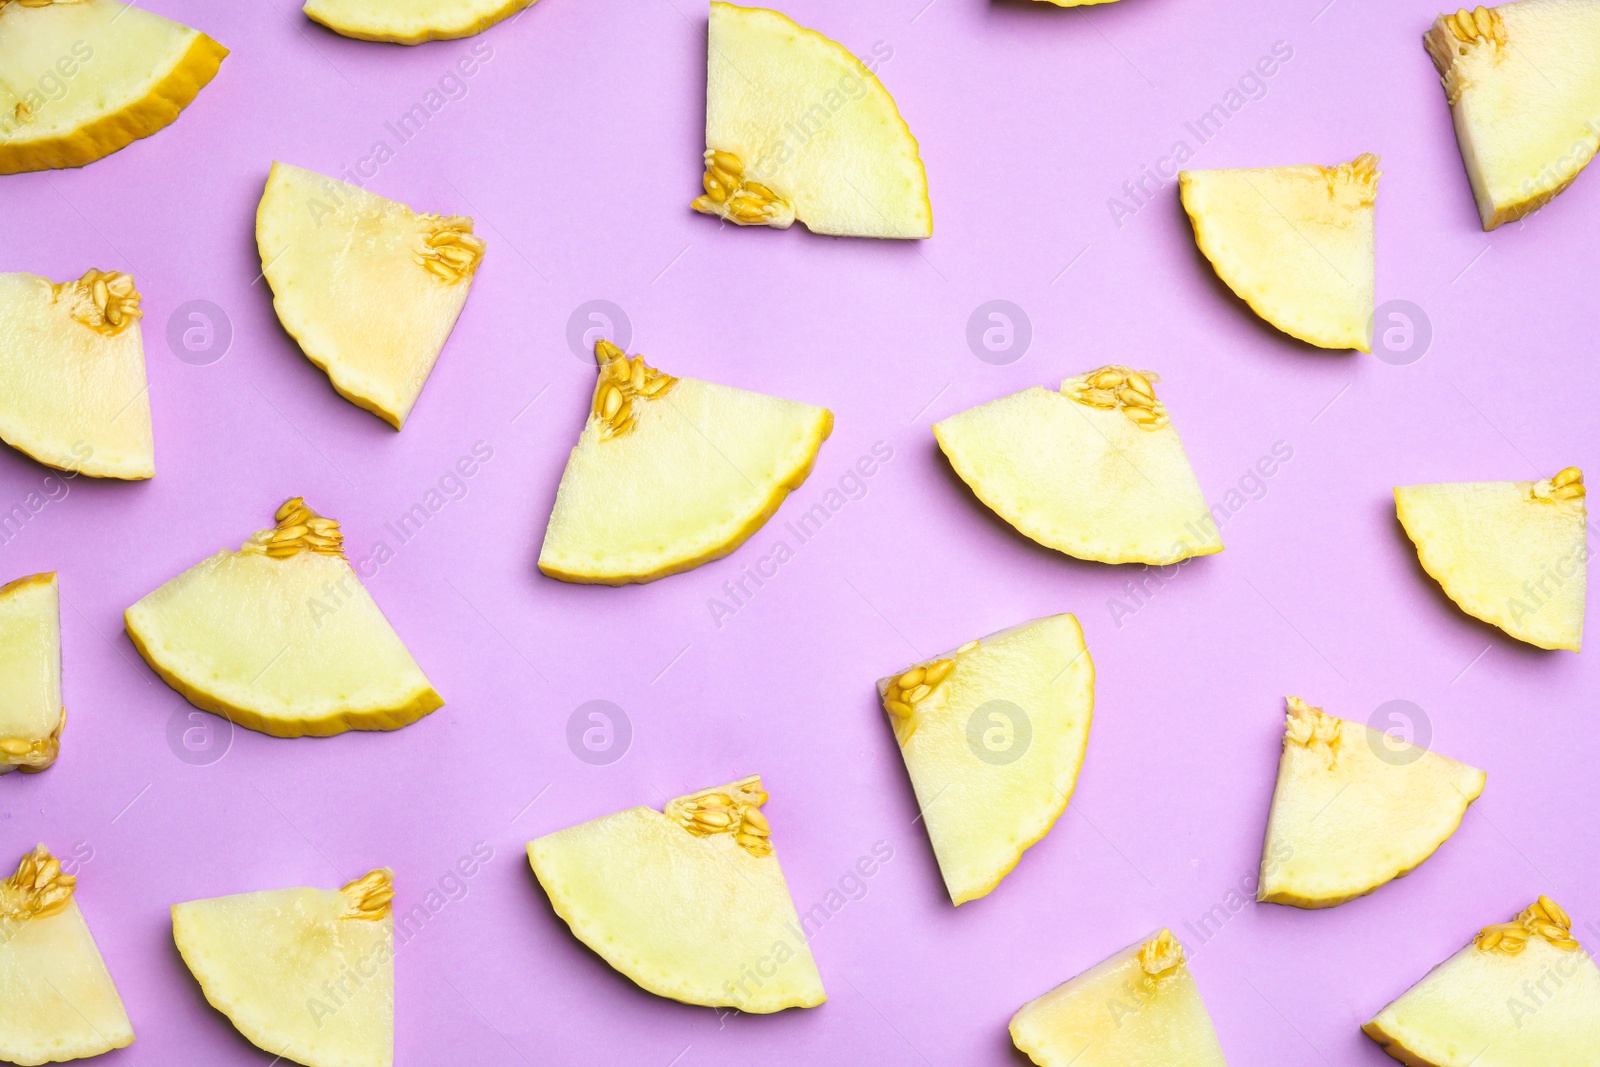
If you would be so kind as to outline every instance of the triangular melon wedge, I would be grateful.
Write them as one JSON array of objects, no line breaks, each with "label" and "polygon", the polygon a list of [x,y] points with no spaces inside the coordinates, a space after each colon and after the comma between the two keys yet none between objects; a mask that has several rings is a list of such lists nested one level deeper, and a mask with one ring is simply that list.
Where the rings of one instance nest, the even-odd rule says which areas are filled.
[{"label": "triangular melon wedge", "polygon": [[25,772],[41,772],[57,758],[65,714],[62,702],[60,628],[57,577],[54,571],[17,579],[0,588],[0,774],[19,769]]},{"label": "triangular melon wedge", "polygon": [[336,392],[400,430],[411,411],[460,315],[486,247],[469,218],[421,213],[347,183],[275,161],[257,210],[256,232],[259,253],[280,322],[312,362],[327,373]]},{"label": "triangular melon wedge", "polygon": [[1543,648],[1580,651],[1585,609],[1586,565],[1586,492],[1580,470],[1570,467],[1538,482],[1448,483],[1395,487],[1398,520],[1416,546],[1422,567],[1467,614],[1497,626],[1515,638]]},{"label": "triangular melon wedge", "polygon": [[1185,960],[1182,946],[1165,928],[1023,1006],[1010,1021],[1010,1032],[1015,1046],[1041,1067],[1227,1067],[1211,1021]]},{"label": "triangular melon wedge", "polygon": [[906,239],[931,237],[933,225],[925,172],[915,140],[886,89],[868,67],[840,44],[771,10],[712,1],[710,5],[704,194],[693,202],[694,209],[739,224],[786,228],[797,220],[817,234]]},{"label": "triangular melon wedge", "polygon": [[1064,380],[1058,392],[1038,386],[956,414],[932,426],[939,444],[955,471],[981,501],[1024,534],[1043,545],[1079,558],[1114,563],[1171,564],[1192,556],[1219,553],[1224,546],[1177,433],[1152,386],[1160,377],[1121,366],[1109,366]]},{"label": "triangular melon wedge", "polygon": [[1523,0],[1490,8],[1482,7],[1438,16],[1423,42],[1440,75],[1451,110],[1457,138],[1484,231],[1533,212],[1565,189],[1591,160],[1600,144],[1600,6],[1589,0]]},{"label": "triangular melon wedge", "polygon": [[1433,970],[1362,1029],[1392,1057],[1413,1067],[1592,1067],[1600,1062],[1600,973],[1588,952],[1571,936],[1571,920],[1555,902],[1543,895],[1512,922],[1486,927],[1468,945]]},{"label": "triangular melon wedge", "polygon": [[757,775],[672,799],[661,812],[641,806],[540,837],[528,844],[529,862],[556,911],[576,936],[617,970],[651,993],[692,1004],[733,1007],[749,1014],[820,1005],[827,999],[770,838],[770,826],[759,808],[768,800]]},{"label": "triangular melon wedge", "polygon": [[0,174],[84,166],[168,126],[212,79],[229,51],[204,34],[133,5],[107,0],[6,0],[0,3],[0,139]]},{"label": "triangular melon wedge", "polygon": [[135,1036],[119,995],[73,894],[76,882],[42,844],[21,859],[16,874],[0,883],[0,1059],[15,1064],[32,1065],[97,1056],[131,1044]]},{"label": "triangular melon wedge", "polygon": [[827,409],[697,380],[668,376],[601,339],[595,347],[599,373],[589,416],[562,476],[537,565],[544,574],[565,581],[616,585],[650,581],[699,566],[732,552],[767,521],[789,493],[805,481],[834,420]]},{"label": "triangular melon wedge", "polygon": [[1366,894],[1419,866],[1457,830],[1468,806],[1483,792],[1486,773],[1354,722],[1335,718],[1291,695],[1276,786],[1268,822],[1257,900],[1306,908],[1329,908]]},{"label": "triangular melon wedge", "polygon": [[90,269],[79,280],[56,284],[32,274],[0,273],[0,439],[48,466],[93,476],[139,480],[154,476],[154,455],[141,329],[140,296],[130,275]]},{"label": "triangular melon wedge", "polygon": [[337,890],[298,888],[248,893],[176,904],[171,909],[174,942],[209,1003],[226,1016],[244,1037],[263,1050],[308,1067],[389,1067],[393,1063],[394,1011],[392,871],[379,868]]},{"label": "triangular melon wedge", "polygon": [[237,552],[222,550],[158,588],[125,611],[125,627],[136,648],[158,674],[195,706],[224,716],[240,725],[280,737],[333,735],[351,729],[392,730],[416,721],[443,704],[342,553],[343,536],[336,521],[317,515],[297,497],[286,502],[276,513],[277,526],[254,533]]},{"label": "triangular melon wedge", "polygon": [[1076,617],[1063,614],[1034,620],[967,643],[949,653],[878,681],[878,690],[900,747],[946,887],[955,905],[986,895],[1015,867],[1023,852],[1046,834],[1068,804],[1085,756],[1093,710],[1095,672]]},{"label": "triangular melon wedge", "polygon": [[344,36],[363,40],[415,45],[434,40],[457,39],[475,35],[532,4],[537,0],[305,0],[303,11],[309,18]]},{"label": "triangular melon wedge", "polygon": [[1180,198],[1194,228],[1197,244],[1223,281],[1262,318],[1285,333],[1322,348],[1370,351],[1375,285],[1374,210],[1378,177],[1378,156],[1366,154],[1334,167],[1308,165],[1267,168],[1182,171],[1179,175]]}]

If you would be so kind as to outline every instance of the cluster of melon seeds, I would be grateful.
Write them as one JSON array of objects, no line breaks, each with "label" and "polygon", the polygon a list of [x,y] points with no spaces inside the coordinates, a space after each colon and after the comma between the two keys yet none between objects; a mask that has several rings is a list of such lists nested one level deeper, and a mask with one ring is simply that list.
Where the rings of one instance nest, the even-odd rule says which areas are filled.
[{"label": "cluster of melon seeds", "polygon": [[340,891],[347,899],[347,910],[342,918],[377,922],[390,914],[394,893],[391,870],[385,868],[379,868],[343,886]]},{"label": "cluster of melon seeds", "polygon": [[[81,0],[0,0],[0,14],[4,11],[6,7],[13,3],[22,8],[41,8],[50,6],[56,3],[66,3],[81,2]],[[19,109],[24,105],[19,104]]]},{"label": "cluster of melon seeds", "polygon": [[732,153],[707,149],[705,153],[704,194],[693,201],[692,206],[696,211],[718,216],[741,225],[763,225],[781,229],[789,227],[796,219],[793,206],[764,185],[744,178],[744,164]]},{"label": "cluster of melon seeds", "polygon": [[285,558],[307,550],[327,555],[342,557],[343,536],[337,521],[319,515],[307,506],[301,497],[295,497],[285,502],[276,512],[274,528],[259,531],[250,538],[243,547],[243,551],[260,551],[273,558]]},{"label": "cluster of melon seeds", "polygon": [[1542,480],[1533,485],[1531,495],[1535,500],[1546,501],[1560,501],[1582,499],[1587,495],[1581,470],[1575,467],[1568,467],[1559,472],[1551,478]]},{"label": "cluster of melon seeds", "polygon": [[68,312],[74,318],[102,334],[109,336],[117,335],[135,320],[144,317],[140,305],[141,299],[131,275],[121,272],[105,272],[91,268],[79,280],[52,285],[53,300],[66,303]]},{"label": "cluster of melon seeds", "polygon": [[25,773],[41,771],[52,765],[59,754],[60,738],[65,722],[66,710],[62,707],[56,727],[47,737],[34,739],[16,738],[0,738],[0,763],[9,763]]},{"label": "cluster of melon seeds", "polygon": [[1484,48],[1497,50],[1505,47],[1508,40],[1503,20],[1497,10],[1479,6],[1474,10],[1461,9],[1453,14],[1440,15],[1435,24],[1424,36],[1424,45],[1439,74],[1450,105],[1455,106],[1463,88],[1455,56],[1466,56],[1473,50]]},{"label": "cluster of melon seeds", "polygon": [[1285,699],[1289,709],[1286,722],[1286,741],[1308,748],[1319,748],[1325,750],[1331,765],[1335,755],[1341,732],[1341,720],[1327,714],[1320,708],[1307,704],[1299,698],[1291,696]]},{"label": "cluster of melon seeds", "polygon": [[664,397],[679,379],[646,365],[641,355],[630,359],[616,346],[602,339],[595,347],[600,364],[600,374],[593,400],[593,416],[600,421],[600,440],[609,440],[627,433],[637,422],[639,411],[638,405]]},{"label": "cluster of melon seeds", "polygon": [[425,213],[417,216],[422,225],[422,243],[416,251],[417,259],[428,271],[448,284],[453,285],[474,275],[486,249],[486,242],[473,234],[473,220],[467,217],[430,214]]},{"label": "cluster of melon seeds", "polygon": [[759,810],[769,797],[762,789],[759,775],[753,775],[725,787],[716,787],[673,799],[665,808],[665,814],[697,837],[725,833],[732,834],[737,844],[757,858],[772,854],[769,823]]},{"label": "cluster of melon seeds", "polygon": [[1566,951],[1576,951],[1581,945],[1570,935],[1571,919],[1560,906],[1543,894],[1536,902],[1519,914],[1515,921],[1486,927],[1473,940],[1480,952],[1497,951],[1511,955],[1521,954],[1530,938],[1541,937],[1554,947]]},{"label": "cluster of melon seeds", "polygon": [[1356,191],[1358,201],[1362,203],[1375,202],[1377,181],[1381,173],[1378,169],[1380,157],[1372,153],[1363,153],[1351,161],[1323,168],[1328,184],[1330,195],[1337,195],[1341,189],[1352,188]]},{"label": "cluster of melon seeds", "polygon": [[1166,408],[1157,398],[1153,387],[1161,378],[1150,371],[1135,371],[1125,366],[1109,365],[1065,381],[1060,391],[1068,398],[1090,407],[1108,410],[1119,410],[1139,427],[1149,430],[1159,429],[1169,424]]},{"label": "cluster of melon seeds", "polygon": [[63,911],[71,900],[75,885],[75,876],[62,872],[60,862],[41,844],[22,858],[15,874],[0,883],[0,916],[15,923],[35,918],[45,918]]},{"label": "cluster of melon seeds", "polygon": [[1141,969],[1148,978],[1156,981],[1174,974],[1185,964],[1185,957],[1181,944],[1169,930],[1162,929],[1161,933],[1144,944],[1137,955]]},{"label": "cluster of melon seeds", "polygon": [[[881,695],[884,709],[893,717],[897,739],[902,746],[908,741],[915,731],[916,724],[913,717],[918,703],[924,700],[949,677],[955,666],[954,658],[947,658],[909,669],[891,681]],[[980,647],[975,639],[959,647],[952,656],[959,656]]]}]

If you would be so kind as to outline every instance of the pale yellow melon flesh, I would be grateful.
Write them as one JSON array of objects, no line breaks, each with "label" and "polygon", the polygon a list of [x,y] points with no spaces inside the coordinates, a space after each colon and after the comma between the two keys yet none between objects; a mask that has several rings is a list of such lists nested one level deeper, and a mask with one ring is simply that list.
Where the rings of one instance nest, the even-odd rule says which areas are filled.
[{"label": "pale yellow melon flesh", "polygon": [[18,579],[0,587],[0,774],[17,769],[33,773],[49,767],[57,757],[65,713],[62,703],[59,604],[56,573],[49,572]]},{"label": "pale yellow melon flesh", "polygon": [[[1068,613],[1034,620],[992,635],[878,681],[879,694],[894,729],[947,890],[956,905],[987,895],[1016,865],[1024,851],[1043,837],[1067,806],[1085,756],[1094,703],[1094,668],[1076,618]],[[936,681],[913,700],[930,676]]]},{"label": "pale yellow melon flesh", "polygon": [[1267,168],[1183,171],[1179,175],[1180,197],[1195,231],[1197,244],[1223,281],[1262,318],[1285,333],[1322,348],[1370,351],[1375,285],[1374,212],[1378,176],[1377,157],[1369,154],[1332,168],[1312,165]]},{"label": "pale yellow melon flesh", "polygon": [[[154,475],[153,442],[139,313],[139,296],[129,275],[91,271],[79,280],[57,284],[30,274],[0,273],[0,439],[48,466],[98,477],[144,480]],[[123,292],[96,289],[95,281],[108,282]],[[106,321],[107,310],[122,320],[114,325]]]},{"label": "pale yellow melon flesh", "polygon": [[1332,717],[1294,697],[1288,697],[1289,713],[1263,854],[1257,900],[1308,908],[1332,907],[1368,893],[1416,868],[1456,831],[1468,806],[1483,792],[1485,773],[1357,723]]},{"label": "pale yellow melon flesh", "polygon": [[1168,930],[1164,930],[1126,949],[1022,1007],[1011,1020],[1010,1031],[1014,1044],[1040,1067],[1227,1067],[1211,1021],[1177,941]]},{"label": "pale yellow melon flesh", "polygon": [[215,75],[228,51],[204,34],[130,4],[107,0],[81,0],[36,6],[18,2],[0,3],[0,174],[82,166],[110,154],[169,125]]},{"label": "pale yellow melon flesh", "polygon": [[350,184],[282,163],[274,163],[258,208],[256,226],[258,250],[280,322],[312,362],[327,373],[336,392],[400,429],[411,411],[461,313],[485,247],[468,218],[419,213]]},{"label": "pale yellow melon flesh", "polygon": [[[677,798],[663,812],[641,806],[547,835],[528,843],[529,862],[555,910],[576,936],[612,966],[649,992],[690,1004],[732,1007],[750,1014],[823,1004],[826,996],[775,852],[742,844],[749,809],[766,799],[754,778]],[[690,832],[694,811],[713,793],[734,800],[717,810],[734,812],[729,826]]]},{"label": "pale yellow melon flesh", "polygon": [[18,874],[0,884],[0,1059],[14,1064],[31,1065],[93,1057],[133,1043],[134,1033],[116,988],[72,892],[75,879],[61,873],[59,863],[41,845],[20,863]]},{"label": "pale yellow melon flesh", "polygon": [[258,532],[238,551],[220,551],[155,590],[125,611],[126,630],[138,650],[163,679],[197,707],[225,716],[237,724],[277,736],[332,735],[351,729],[389,730],[414,722],[444,704],[342,554],[303,550],[279,559],[262,550],[275,533],[271,528]]},{"label": "pale yellow melon flesh", "polygon": [[1580,650],[1585,610],[1586,574],[1586,507],[1581,472],[1569,467],[1551,479],[1534,482],[1445,483],[1394,488],[1398,518],[1417,550],[1422,567],[1467,614],[1495,625],[1517,639],[1547,649]]},{"label": "pale yellow melon flesh", "polygon": [[386,882],[386,872],[375,873],[340,890],[297,888],[241,894],[172,905],[173,941],[209,1003],[260,1049],[308,1067],[389,1067],[393,1062],[394,1009],[393,922],[387,901],[366,911],[356,905],[356,888],[367,882]]},{"label": "pale yellow melon flesh", "polygon": [[[600,374],[590,414],[563,473],[539,558],[541,572],[564,581],[617,585],[654,580],[726,556],[760,528],[810,472],[834,419],[827,409],[698,380],[664,375],[602,341],[597,347]],[[609,420],[604,413],[607,394],[613,390],[627,399]]]},{"label": "pale yellow melon flesh", "polygon": [[814,233],[881,238],[927,238],[933,233],[926,177],[916,141],[878,78],[842,45],[769,9],[742,7],[715,1],[710,4],[707,92],[705,195],[693,202],[696,209],[741,224],[786,227],[797,219]]},{"label": "pale yellow melon flesh", "polygon": [[1600,142],[1600,7],[1587,0],[1521,0],[1496,7],[1439,15],[1423,42],[1440,74],[1483,228],[1488,231],[1534,211],[1564,190],[1593,157]]},{"label": "pale yellow melon flesh", "polygon": [[473,36],[530,5],[537,0],[305,0],[303,11],[311,19],[344,36],[363,40],[414,45],[434,40],[454,39]]},{"label": "pale yellow melon flesh", "polygon": [[1147,424],[1130,417],[1126,406],[1100,407],[1073,398],[1085,394],[1087,381],[1102,373],[1127,377],[1128,367],[1111,367],[1064,380],[1059,391],[1035,387],[959,413],[933,425],[934,434],[955,471],[982,502],[1021,532],[1041,544],[1079,558],[1114,563],[1170,564],[1190,557],[1220,552],[1224,547],[1176,431],[1166,419],[1164,406],[1159,421]]},{"label": "pale yellow melon flesh", "polygon": [[[1513,922],[1487,928],[1474,941],[1442,963],[1362,1028],[1392,1057],[1412,1067],[1589,1067],[1600,1062],[1600,973],[1591,957],[1570,935],[1570,919],[1548,898],[1542,897]],[[1555,937],[1542,936],[1528,926],[1538,922]],[[1506,943],[1522,945],[1518,951],[1507,951]]]}]

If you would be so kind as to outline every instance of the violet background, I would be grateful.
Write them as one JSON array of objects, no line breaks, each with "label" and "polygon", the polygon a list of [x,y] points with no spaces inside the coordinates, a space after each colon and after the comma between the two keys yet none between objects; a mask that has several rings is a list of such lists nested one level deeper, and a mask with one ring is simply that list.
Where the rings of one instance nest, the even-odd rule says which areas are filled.
[{"label": "violet background", "polygon": [[[1018,1064],[1005,1027],[1015,1008],[1164,923],[1182,935],[1230,1063],[1384,1064],[1357,1026],[1472,935],[1549,892],[1594,940],[1599,919],[1593,663],[1524,646],[1456,611],[1421,570],[1392,513],[1392,484],[1536,477],[1594,461],[1592,318],[1600,180],[1589,174],[1533,219],[1481,233],[1438,82],[1419,40],[1438,8],[1421,0],[1136,0],[1084,10],[989,0],[792,0],[786,12],[862,54],[892,48],[878,72],[922,145],[937,227],[927,243],[885,243],[726,227],[692,212],[702,144],[705,6],[685,0],[548,0],[476,39],[408,48],[343,40],[306,21],[291,0],[148,0],[234,49],[217,79],[172,127],[86,169],[1,178],[0,267],[69,279],[91,266],[133,271],[141,291],[159,476],[146,485],[77,481],[0,549],[0,578],[60,570],[69,722],[54,769],[1,781],[0,853],[89,851],[77,892],[139,1034],[110,1064],[267,1064],[202,998],[171,944],[168,904],[297,883],[331,886],[383,863],[395,868],[400,911],[420,902],[481,841],[494,856],[397,956],[397,1064]],[[190,709],[142,663],[121,629],[124,607],[208,553],[239,543],[293,493],[342,521],[357,561],[381,538],[398,551],[366,584],[449,704],[403,732],[289,741],[240,730],[217,763],[177,759],[168,726]],[[522,847],[534,835],[755,771],[763,774],[788,885],[805,911],[881,840],[895,855],[811,942],[831,1000],[819,1010],[731,1018],[646,995],[569,935],[530,876]],[[591,299],[613,300],[632,320],[632,350],[667,370],[830,406],[838,419],[811,478],[746,546],[723,561],[640,588],[577,587],[542,578],[533,565],[564,458],[586,414],[594,373],[564,340],[572,312]],[[1194,562],[1119,627],[1107,604],[1140,569],[1080,563],[1026,542],[978,504],[939,457],[928,424],[966,407],[1111,361],[1155,368],[1207,498],[1218,502],[1279,441],[1294,455],[1223,528],[1226,553]],[[487,46],[493,57],[368,186],[420,209],[473,215],[490,248],[463,316],[403,434],[339,398],[276,324],[253,241],[254,208],[273,158],[330,174],[355,163],[464,56]],[[1062,610],[1078,613],[1098,669],[1096,720],[1076,797],[1053,830],[989,898],[953,909],[945,895],[873,679],[1013,622]],[[1432,322],[1432,348],[1411,366],[1305,347],[1256,320],[1200,260],[1172,185],[1117,227],[1106,202],[1183,138],[1198,168],[1329,162],[1380,152],[1377,300],[1411,300]],[[1362,721],[1390,699],[1414,701],[1438,751],[1488,770],[1488,788],[1452,840],[1414,874],[1331,912],[1246,904],[1206,943],[1186,928],[1255,873],[1288,692]],[[751,601],[717,627],[707,602],[754,563],[880,439],[894,456]],[[164,341],[169,316],[195,298],[223,307],[235,333],[227,357],[206,367],[180,361]],[[619,762],[591,767],[568,750],[568,716],[594,698],[625,708],[634,739]],[[995,297],[1026,310],[1032,346],[1010,366],[982,363],[966,343],[968,315]],[[482,441],[494,456],[403,548],[386,528]],[[1183,126],[1220,99],[1278,41],[1294,54],[1203,146]],[[0,449],[0,505],[19,501],[50,472]]]}]

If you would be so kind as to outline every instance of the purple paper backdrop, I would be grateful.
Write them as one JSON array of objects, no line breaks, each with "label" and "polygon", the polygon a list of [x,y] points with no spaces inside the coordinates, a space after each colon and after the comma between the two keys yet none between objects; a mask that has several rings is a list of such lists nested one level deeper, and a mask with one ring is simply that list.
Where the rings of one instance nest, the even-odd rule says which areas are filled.
[{"label": "purple paper backdrop", "polygon": [[[1482,234],[1422,34],[1437,10],[1432,0],[1135,0],[1081,11],[991,0],[796,0],[787,12],[861,54],[890,49],[878,71],[922,145],[937,222],[932,241],[900,245],[728,228],[691,212],[702,144],[705,6],[685,0],[549,0],[478,38],[411,49],[343,40],[305,21],[292,0],[148,0],[234,49],[217,79],[173,127],[86,169],[1,178],[0,269],[74,278],[90,265],[134,272],[141,291],[159,476],[148,484],[75,482],[2,544],[0,578],[60,570],[69,726],[50,772],[4,779],[0,855],[40,842],[81,857],[79,895],[139,1035],[114,1064],[267,1064],[203,999],[171,945],[168,904],[296,884],[333,885],[383,863],[395,868],[399,907],[445,902],[397,956],[397,1064],[1015,1064],[1005,1025],[1017,1006],[1164,923],[1183,937],[1230,1063],[1387,1064],[1357,1026],[1477,930],[1548,892],[1599,937],[1593,664],[1521,645],[1457,612],[1422,573],[1392,514],[1392,484],[1532,477],[1594,462],[1593,300],[1600,179],[1590,174],[1533,219]],[[831,999],[817,1011],[730,1018],[645,995],[570,936],[529,874],[522,847],[534,835],[751,772],[763,773],[789,885],[801,910],[823,902],[878,841],[894,854],[821,928],[811,945]],[[587,410],[594,370],[567,346],[568,319],[592,299],[624,308],[636,350],[667,370],[830,406],[838,421],[811,478],[749,544],[725,560],[642,588],[588,588],[545,580],[533,566],[563,461]],[[121,630],[122,609],[204,555],[239,543],[293,493],[342,521],[357,563],[385,541],[393,554],[366,583],[449,704],[403,732],[290,741],[238,730],[220,760],[182,701],[146,668]],[[955,909],[947,901],[872,682],[878,675],[1012,623],[1069,609],[1081,618],[1098,670],[1097,715],[1077,795],[1054,829],[989,898]],[[928,424],[968,406],[1111,361],[1155,368],[1207,498],[1226,507],[1225,554],[1194,562],[1129,615],[1112,604],[1143,571],[1076,562],[1026,542],[978,505],[938,455]],[[473,215],[490,248],[461,321],[402,435],[337,397],[276,324],[253,243],[254,209],[272,159],[329,173],[360,165],[380,139],[396,151],[368,187],[422,209]],[[1182,141],[1198,168],[1340,161],[1379,151],[1378,301],[1408,300],[1431,325],[1431,345],[1409,365],[1303,347],[1254,319],[1200,260],[1171,184],[1127,197]],[[1395,699],[1437,750],[1489,770],[1488,788],[1453,839],[1413,875],[1328,913],[1246,904],[1273,783],[1285,692],[1362,721]],[[609,766],[581,761],[567,743],[568,717],[591,699],[624,709],[632,746]],[[207,366],[168,347],[167,321],[189,300],[213,301],[232,324],[231,350]],[[967,343],[969,315],[994,298],[1022,308],[1032,344],[987,363]],[[804,545],[782,525],[824,498],[879,441],[893,454]],[[711,605],[782,538],[794,557],[731,615]],[[0,506],[43,486],[47,470],[0,449]],[[386,126],[438,88],[443,106],[407,144]],[[387,526],[417,503],[441,505],[404,544]],[[1186,125],[1219,102],[1229,118],[1204,144]],[[481,842],[494,856],[459,884],[450,873]],[[448,476],[475,445],[493,456],[458,484]],[[1276,445],[1293,451],[1269,479],[1251,473]],[[1244,77],[1278,49],[1271,77]],[[448,77],[476,49],[472,78]]]}]

